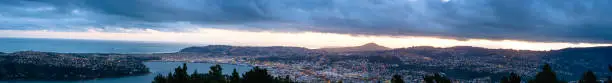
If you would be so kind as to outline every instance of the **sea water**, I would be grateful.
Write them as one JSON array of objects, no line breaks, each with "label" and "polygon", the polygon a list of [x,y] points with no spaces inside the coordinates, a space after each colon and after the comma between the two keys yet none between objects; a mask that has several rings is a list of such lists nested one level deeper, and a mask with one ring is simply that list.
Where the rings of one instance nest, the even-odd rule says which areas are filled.
[{"label": "sea water", "polygon": [[66,39],[48,39],[26,38],[0,38],[0,52],[11,53],[9,52],[26,51],[39,51],[50,52],[73,53],[159,53],[176,52],[183,48],[196,45],[194,44],[185,44],[173,43],[151,42],[122,41],[95,40],[88,40]]}]

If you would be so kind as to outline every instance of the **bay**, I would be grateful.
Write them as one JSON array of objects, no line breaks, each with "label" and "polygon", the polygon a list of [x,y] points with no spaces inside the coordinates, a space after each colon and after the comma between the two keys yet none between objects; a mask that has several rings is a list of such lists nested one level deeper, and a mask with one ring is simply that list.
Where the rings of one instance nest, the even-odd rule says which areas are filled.
[{"label": "bay", "polygon": [[[180,66],[184,63],[182,62],[145,62],[144,64],[150,69],[151,73],[145,75],[137,76],[130,76],[114,78],[104,78],[88,80],[74,81],[0,81],[0,83],[150,83],[152,82],[154,77],[160,74],[165,75],[166,75],[171,72],[173,72],[176,67]],[[233,69],[234,69],[238,70],[236,71],[242,74],[246,72],[251,69],[253,68],[249,66],[236,65],[228,64],[219,64],[221,65],[223,69],[222,70],[223,74],[228,75],[232,73]],[[186,63],[188,67],[188,72],[192,73],[196,70],[200,73],[207,73],[210,69],[211,65],[212,66],[216,64],[206,63]]]},{"label": "bay", "polygon": [[[8,53],[22,51],[39,51],[48,52],[71,53],[121,53],[125,54],[144,53],[165,53],[176,52],[183,48],[191,46],[199,46],[192,44],[180,44],[176,43],[154,42],[121,41],[93,40],[62,39],[52,39],[30,38],[0,38],[0,52]],[[137,76],[132,76],[113,78],[103,78],[87,80],[73,81],[0,81],[0,83],[150,83],[157,74],[167,75],[169,72],[173,72],[175,67],[181,66],[183,62],[145,62],[144,64],[150,69],[151,73],[149,74]],[[206,73],[210,68],[208,67],[215,65],[211,63],[186,63],[190,72],[196,70],[201,73]],[[224,74],[230,74],[235,67],[238,72],[243,73],[251,69],[251,67],[247,66],[227,64],[219,64],[222,66]]]}]

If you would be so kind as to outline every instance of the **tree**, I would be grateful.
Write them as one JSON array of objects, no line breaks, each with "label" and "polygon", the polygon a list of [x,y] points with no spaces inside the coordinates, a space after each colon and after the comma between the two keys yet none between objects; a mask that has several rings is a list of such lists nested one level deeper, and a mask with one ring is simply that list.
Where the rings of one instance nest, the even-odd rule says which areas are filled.
[{"label": "tree", "polygon": [[212,66],[211,66],[207,77],[208,77],[207,79],[211,80],[208,82],[213,83],[224,83],[226,82],[226,78],[225,77],[222,73],[222,69],[220,65],[216,64],[218,65]]},{"label": "tree", "polygon": [[239,74],[236,69],[233,69],[233,71],[230,77],[229,76],[230,80],[229,79],[230,83],[241,83],[240,80],[241,79],[239,75]]},{"label": "tree", "polygon": [[190,78],[190,82],[193,83],[201,83],[206,82],[206,80],[205,82],[206,78],[205,74],[201,74],[196,71],[198,70],[196,70],[191,74]]},{"label": "tree", "polygon": [[531,83],[559,83],[559,79],[558,81],[556,75],[554,71],[552,71],[552,69],[549,64],[545,64],[542,69],[542,71],[537,73],[535,77],[535,79],[528,81]]},{"label": "tree", "polygon": [[391,81],[391,83],[404,83],[403,77],[399,75],[393,75]]},{"label": "tree", "polygon": [[173,83],[174,79],[173,74],[172,73],[168,73],[167,76],[164,76],[168,78],[166,78],[166,82],[164,83]]},{"label": "tree", "polygon": [[344,81],[340,80],[336,83],[344,83],[342,82]]},{"label": "tree", "polygon": [[172,77],[174,78],[172,79],[168,79],[173,82],[170,83],[187,83],[189,79],[190,76],[189,76],[187,72],[187,68],[186,63],[185,64],[184,62],[182,67],[180,66],[176,68],[175,67],[175,71]]},{"label": "tree", "polygon": [[512,73],[511,72],[509,77],[505,76],[503,76],[500,82],[501,83],[521,83],[521,78],[518,74]]},{"label": "tree", "polygon": [[167,83],[167,81],[166,77],[162,76],[164,75],[159,74],[153,79],[155,80],[151,83]]},{"label": "tree", "polygon": [[262,69],[258,67],[256,67],[252,69],[244,74],[243,73],[243,77],[242,82],[245,83],[275,83],[274,77],[267,73],[267,69]]},{"label": "tree", "polygon": [[435,74],[432,76],[425,76],[424,79],[426,83],[451,83],[451,80],[439,74]]},{"label": "tree", "polygon": [[229,77],[229,79],[226,79],[226,75],[222,75],[222,69],[220,65],[211,66],[209,72],[204,74],[194,71],[191,75],[187,75],[187,68],[186,64],[183,64],[183,66],[176,67],[174,73],[171,72],[167,74],[167,76],[160,75],[156,76],[152,82],[153,83],[295,83],[290,79],[288,75],[283,78],[279,77],[275,77],[268,74],[267,70],[256,67],[252,69],[244,74],[243,73],[243,77],[241,80],[239,73],[238,73],[235,68],[233,72]]},{"label": "tree", "polygon": [[588,70],[579,81],[579,83],[598,83],[597,80],[597,79],[594,73],[590,70]]}]

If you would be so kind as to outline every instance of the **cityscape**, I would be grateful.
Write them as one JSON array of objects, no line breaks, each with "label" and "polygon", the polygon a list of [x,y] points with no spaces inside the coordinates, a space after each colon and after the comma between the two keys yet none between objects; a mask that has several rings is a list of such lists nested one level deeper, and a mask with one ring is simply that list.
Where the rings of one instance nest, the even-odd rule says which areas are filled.
[{"label": "cityscape", "polygon": [[[215,46],[202,46],[199,51],[204,52],[205,57],[198,53],[194,54],[189,48],[185,49],[178,53],[162,54],[156,55],[161,57],[161,61],[197,62],[227,64],[247,65],[264,67],[270,69],[272,74],[279,76],[291,75],[299,81],[308,82],[320,82],[341,80],[345,82],[362,82],[367,81],[372,82],[383,81],[388,81],[392,75],[398,74],[404,76],[407,82],[412,83],[423,82],[423,76],[431,75],[437,73],[444,73],[451,77],[455,77],[457,82],[493,82],[510,73],[515,73],[526,76],[535,75],[539,68],[543,64],[559,61],[559,58],[553,57],[548,57],[551,52],[545,51],[511,50],[507,49],[489,49],[474,47],[459,47],[445,48],[423,47],[416,47],[378,51],[359,51],[336,53],[325,52],[324,50],[313,50],[293,49],[290,47],[247,47]],[[610,63],[607,59],[600,62],[596,61],[587,61],[575,66],[589,67],[600,65],[602,69]],[[559,75],[569,77],[565,79],[571,79],[578,80],[581,72],[572,72],[572,70],[563,70],[559,71]],[[258,53],[265,53],[258,56],[232,56],[231,54],[241,55],[242,52],[247,53],[257,52]],[[295,55],[285,54],[289,51],[298,51],[298,53],[305,53],[305,55]],[[600,70],[598,74],[605,76],[611,74],[606,70]],[[560,69],[571,65],[552,64]],[[227,49],[219,49],[219,47],[226,47]],[[247,51],[243,48],[249,48]]]},{"label": "cityscape", "polygon": [[612,1],[608,0],[0,0],[0,83],[612,83]]},{"label": "cityscape", "polygon": [[[497,82],[505,76],[511,73],[528,78],[532,75],[536,75],[543,64],[549,64],[554,67],[558,76],[569,82],[577,82],[582,73],[587,70],[596,72],[598,76],[603,77],[611,75],[606,69],[607,65],[612,64],[608,55],[611,47],[573,48],[551,51],[537,51],[502,49],[489,49],[477,47],[461,46],[446,48],[440,48],[424,46],[395,49],[372,50],[367,48],[387,48],[373,43],[369,43],[361,46],[336,48],[331,51],[327,51],[333,48],[311,49],[296,47],[285,47],[281,46],[265,47],[214,45],[190,47],[171,53],[133,54],[91,53],[62,53],[27,51],[8,53],[3,53],[0,57],[0,71],[2,80],[78,80],[111,77],[134,76],[146,74],[150,72],[143,62],[169,62],[222,64],[257,67],[269,70],[270,75],[280,77],[287,76],[297,82],[313,83],[342,81],[351,83],[356,82],[390,82],[393,75],[401,75],[404,81],[410,83],[421,83],[425,82],[424,76],[439,74],[450,78],[452,82],[465,83]],[[579,55],[587,53],[591,56],[570,57],[566,55]],[[351,49],[349,50],[338,51],[338,49]],[[37,69],[46,69],[43,72]],[[606,80],[602,77],[601,81]]]}]

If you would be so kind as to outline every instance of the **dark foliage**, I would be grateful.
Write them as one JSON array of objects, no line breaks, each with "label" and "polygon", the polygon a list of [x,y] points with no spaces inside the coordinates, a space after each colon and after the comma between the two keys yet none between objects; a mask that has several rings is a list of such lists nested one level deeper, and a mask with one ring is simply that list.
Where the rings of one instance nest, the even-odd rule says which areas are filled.
[{"label": "dark foliage", "polygon": [[212,66],[211,65],[210,70],[207,75],[208,75],[208,79],[215,79],[210,81],[212,82],[210,83],[224,83],[226,82],[226,78],[225,77],[222,73],[222,69],[220,65],[214,65],[216,66]]},{"label": "dark foliage", "polygon": [[258,67],[253,68],[251,71],[246,72],[243,76],[243,82],[257,82],[266,83],[270,83],[274,81],[274,77],[272,77],[272,76],[268,74],[266,69],[262,69]]},{"label": "dark foliage", "polygon": [[542,69],[542,71],[536,74],[535,79],[529,81],[529,83],[558,83],[560,82],[557,78],[556,74],[552,69],[549,64],[545,64]]},{"label": "dark foliage", "polygon": [[593,71],[590,70],[586,72],[585,73],[581,79],[580,78],[579,83],[599,83],[597,80],[597,78],[593,72]]},{"label": "dark foliage", "polygon": [[425,76],[424,79],[426,83],[451,83],[451,80],[446,77],[443,76],[439,74],[435,74],[432,76]]},{"label": "dark foliage", "polygon": [[391,83],[405,83],[402,76],[398,75],[393,75],[392,80],[391,78]]},{"label": "dark foliage", "polygon": [[184,65],[176,68],[174,73],[169,73],[167,76],[159,75],[155,77],[153,82],[151,83],[295,83],[295,82],[291,80],[289,76],[285,76],[284,78],[271,76],[271,75],[267,73],[268,70],[257,67],[256,67],[249,71],[244,74],[241,78],[235,68],[232,74],[233,75],[227,76],[222,74],[222,69],[220,65],[211,66],[209,72],[204,74],[199,73],[198,74],[196,70],[193,74],[189,75],[187,73],[187,68],[186,64],[182,64]]},{"label": "dark foliage", "polygon": [[168,81],[168,79],[162,75],[160,74],[155,77],[153,82],[151,83],[167,83]]},{"label": "dark foliage", "polygon": [[511,73],[509,77],[504,76],[504,78],[503,76],[500,82],[501,83],[521,83],[521,77],[518,75],[514,73]]},{"label": "dark foliage", "polygon": [[234,69],[230,77],[228,78],[230,79],[229,82],[232,83],[241,83],[241,79],[239,74],[236,69]]}]

